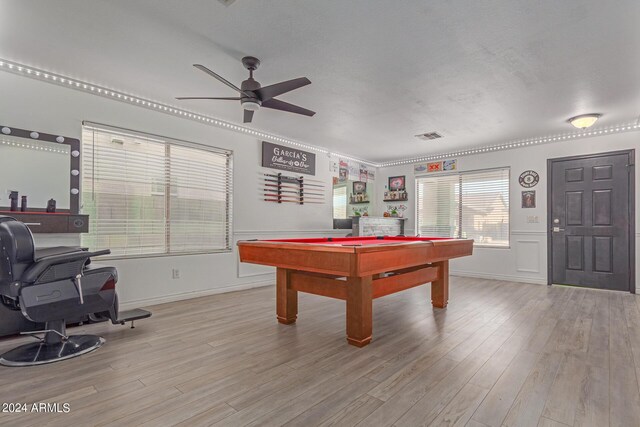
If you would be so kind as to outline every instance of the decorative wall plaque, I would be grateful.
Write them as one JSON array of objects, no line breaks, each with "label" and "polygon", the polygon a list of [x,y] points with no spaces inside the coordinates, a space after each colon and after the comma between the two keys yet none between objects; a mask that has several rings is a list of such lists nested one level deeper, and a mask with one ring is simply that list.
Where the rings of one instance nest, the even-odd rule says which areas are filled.
[{"label": "decorative wall plaque", "polygon": [[314,153],[309,152],[297,149],[287,146],[278,145],[263,141],[262,144],[262,166],[268,168],[284,170],[311,175],[315,175],[316,161],[316,157]]},{"label": "decorative wall plaque", "polygon": [[537,185],[539,181],[539,174],[532,170],[527,170],[520,174],[519,178],[519,182],[522,187],[527,188],[531,188]]}]

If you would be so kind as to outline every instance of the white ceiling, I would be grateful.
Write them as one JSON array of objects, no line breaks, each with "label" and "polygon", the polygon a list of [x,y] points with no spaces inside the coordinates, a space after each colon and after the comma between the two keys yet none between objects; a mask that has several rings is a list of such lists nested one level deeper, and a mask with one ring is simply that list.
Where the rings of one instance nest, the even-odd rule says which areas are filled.
[{"label": "white ceiling", "polygon": [[[175,96],[236,96],[230,89],[191,66],[200,62],[238,85],[248,76],[239,59],[246,55],[257,56],[263,63],[254,76],[264,85],[306,75],[314,84],[279,97],[318,112],[313,118],[264,109],[255,114],[252,127],[375,161],[395,159],[568,131],[567,117],[588,112],[603,112],[603,125],[635,120],[640,113],[640,1],[622,0],[611,3],[593,0],[488,0],[484,1],[366,0],[238,0],[226,7],[216,0],[2,0],[0,7],[0,57],[173,104]],[[241,122],[241,105],[229,101],[186,101],[178,105],[230,121]],[[440,132],[445,138],[433,141],[420,141],[412,135],[430,131]]]}]

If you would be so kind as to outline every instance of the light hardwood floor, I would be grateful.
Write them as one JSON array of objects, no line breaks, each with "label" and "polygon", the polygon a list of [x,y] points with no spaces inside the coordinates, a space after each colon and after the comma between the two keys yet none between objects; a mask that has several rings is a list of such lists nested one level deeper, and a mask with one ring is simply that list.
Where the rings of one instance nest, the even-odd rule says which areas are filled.
[{"label": "light hardwood floor", "polygon": [[[139,322],[135,330],[100,323],[72,329],[104,335],[107,345],[92,354],[55,364],[29,368],[0,368],[0,402],[67,402],[72,407],[69,414],[0,414],[0,426],[168,425],[286,426],[384,426],[450,425],[463,426],[640,426],[640,298],[630,294],[453,277],[449,308],[441,310],[431,308],[428,286],[419,287],[374,301],[374,341],[364,349],[348,346],[345,337],[345,309],[343,301],[301,294],[298,324],[290,326],[276,324],[274,288],[270,287],[207,297],[152,307],[153,318]],[[25,339],[0,340],[0,353],[22,343]]]}]

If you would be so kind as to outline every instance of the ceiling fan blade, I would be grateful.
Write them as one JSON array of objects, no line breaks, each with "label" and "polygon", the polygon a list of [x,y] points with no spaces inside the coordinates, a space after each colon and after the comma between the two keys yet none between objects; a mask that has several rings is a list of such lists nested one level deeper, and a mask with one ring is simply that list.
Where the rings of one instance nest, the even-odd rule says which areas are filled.
[{"label": "ceiling fan blade", "polygon": [[249,110],[244,110],[244,118],[243,122],[246,123],[251,123],[254,112],[255,111]]},{"label": "ceiling fan blade", "polygon": [[311,116],[315,115],[315,112],[296,105],[292,104],[276,99],[271,99],[267,101],[263,101],[262,107],[274,109],[288,112],[295,113],[307,116]]},{"label": "ceiling fan blade", "polygon": [[249,95],[233,84],[201,64],[194,64],[193,66],[206,73],[240,93],[246,96],[250,96]]},{"label": "ceiling fan blade", "polygon": [[177,100],[196,100],[200,99],[211,100],[239,100],[242,98],[238,97],[176,97]]},{"label": "ceiling fan blade", "polygon": [[294,90],[312,83],[307,77],[302,77],[282,82],[260,88],[255,91],[262,102],[266,101],[271,99],[277,96]]}]

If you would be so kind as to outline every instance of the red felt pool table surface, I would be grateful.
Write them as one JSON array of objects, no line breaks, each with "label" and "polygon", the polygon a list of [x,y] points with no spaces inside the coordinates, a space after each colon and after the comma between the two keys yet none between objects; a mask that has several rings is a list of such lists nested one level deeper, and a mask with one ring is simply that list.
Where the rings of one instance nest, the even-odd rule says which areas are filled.
[{"label": "red felt pool table surface", "polygon": [[357,246],[371,245],[390,244],[433,241],[444,240],[456,240],[448,237],[441,237],[389,236],[384,236],[380,237],[374,236],[368,236],[364,237],[347,237],[311,238],[289,239],[281,239],[265,240],[270,242],[297,243],[320,244],[334,245]]},{"label": "red felt pool table surface", "polygon": [[472,255],[473,240],[436,237],[349,237],[289,239],[238,241],[240,261],[276,267],[277,318],[280,323],[289,324],[296,322],[298,311],[297,292],[302,292],[340,299],[346,301],[347,339],[350,344],[361,347],[366,345],[372,340],[372,300],[387,295],[431,282],[431,296],[433,307],[444,308],[448,302],[449,259]]}]

